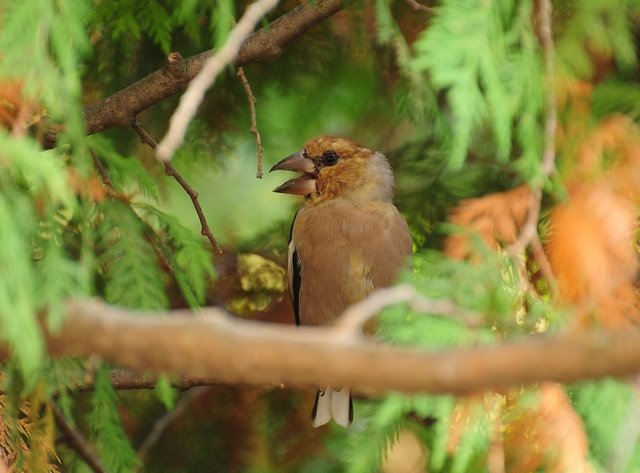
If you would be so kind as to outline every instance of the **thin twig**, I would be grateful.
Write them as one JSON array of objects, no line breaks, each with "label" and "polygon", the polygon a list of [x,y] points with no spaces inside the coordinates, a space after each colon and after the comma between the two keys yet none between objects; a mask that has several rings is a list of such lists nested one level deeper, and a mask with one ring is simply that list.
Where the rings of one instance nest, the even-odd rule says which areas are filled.
[{"label": "thin twig", "polygon": [[424,11],[429,13],[433,13],[433,8],[419,3],[415,0],[405,0],[408,5],[415,11]]},{"label": "thin twig", "polygon": [[224,68],[235,60],[245,39],[250,35],[258,21],[269,11],[278,4],[278,0],[257,0],[246,9],[242,17],[231,31],[225,43],[221,49],[208,59],[202,69],[189,85],[178,106],[171,118],[168,131],[159,144],[156,151],[158,159],[165,162],[170,160],[179,146],[183,143],[187,127],[203,99],[206,92],[214,82],[217,76]]},{"label": "thin twig", "polygon": [[102,180],[102,181],[107,188],[114,192],[117,192],[107,170],[104,165],[100,159],[92,149],[91,153],[95,167]]},{"label": "thin twig", "polygon": [[546,113],[544,133],[544,145],[541,168],[541,176],[538,182],[532,184],[532,190],[531,203],[527,218],[517,239],[510,247],[510,253],[516,257],[537,238],[539,240],[537,226],[541,208],[542,190],[545,181],[555,170],[556,145],[555,140],[557,129],[557,100],[555,90],[555,84],[554,43],[551,24],[552,20],[552,9],[551,0],[539,0],[537,15],[538,15],[539,35],[544,57],[546,86]]},{"label": "thin twig", "polygon": [[539,4],[538,15],[540,38],[542,44],[545,68],[545,74],[547,83],[546,96],[547,113],[545,123],[543,160],[542,165],[542,173],[544,177],[550,176],[555,169],[555,159],[556,155],[555,146],[557,127],[557,99],[555,89],[555,52],[553,35],[552,30],[552,7],[551,0],[540,0]]},{"label": "thin twig", "polygon": [[248,99],[251,121],[251,126],[250,130],[255,136],[257,151],[257,178],[263,178],[263,152],[264,152],[261,140],[261,136],[257,126],[256,107],[257,101],[253,93],[247,78],[242,67],[237,68],[237,75],[241,81]]},{"label": "thin twig", "polygon": [[[165,174],[174,178],[189,196],[199,219],[201,226],[201,235],[207,237],[215,251],[219,254],[222,254],[222,250],[214,236],[198,199],[199,195],[189,184],[179,172],[168,162],[163,162],[165,169]],[[134,129],[138,134],[142,142],[148,144],[154,151],[158,145],[154,138],[151,136],[140,122],[136,120],[132,125]]]},{"label": "thin twig", "polygon": [[106,193],[110,197],[116,200],[129,204],[131,200],[129,196],[117,190],[112,181],[110,177],[107,169],[102,161],[93,150],[90,150],[90,153],[93,159],[94,165],[99,175]]},{"label": "thin twig", "polygon": [[546,281],[547,281],[552,298],[557,299],[558,291],[557,283],[550,264],[541,242],[538,234],[536,233],[531,243],[531,249],[534,259],[538,264],[541,272]]},{"label": "thin twig", "polygon": [[383,309],[389,306],[400,303],[408,303],[412,310],[421,313],[427,313],[452,317],[460,319],[466,324],[472,326],[478,326],[481,322],[479,314],[467,311],[446,300],[433,300],[425,298],[418,294],[411,285],[400,285],[377,290],[361,301],[349,307],[332,327],[339,333],[346,336],[351,336],[359,331],[366,323]]},{"label": "thin twig", "polygon": [[66,442],[80,457],[94,473],[104,473],[105,471],[99,458],[89,443],[79,431],[69,424],[61,410],[55,403],[51,403],[52,410],[54,415],[55,421],[58,428],[64,436]]},{"label": "thin twig", "polygon": [[154,424],[151,430],[138,449],[138,457],[143,462],[150,451],[173,421],[181,417],[196,398],[202,395],[208,391],[211,387],[205,386],[192,388],[186,392],[172,410],[168,412],[157,420]]}]

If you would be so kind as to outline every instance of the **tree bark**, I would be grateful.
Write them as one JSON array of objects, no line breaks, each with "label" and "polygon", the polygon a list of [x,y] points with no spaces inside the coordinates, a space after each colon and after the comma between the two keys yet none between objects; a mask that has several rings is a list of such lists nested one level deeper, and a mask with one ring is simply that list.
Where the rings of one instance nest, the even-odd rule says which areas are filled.
[{"label": "tree bark", "polygon": [[67,303],[68,315],[59,333],[46,335],[50,355],[98,356],[119,366],[142,371],[171,372],[183,377],[213,379],[228,383],[350,386],[359,392],[378,393],[392,391],[460,394],[546,381],[569,382],[607,376],[626,376],[640,372],[640,332],[634,329],[621,332],[592,332],[555,336],[531,336],[497,345],[450,349],[437,352],[394,346],[332,327],[299,327],[261,323],[237,319],[220,309],[208,308],[195,313],[179,310],[164,314],[131,312],[94,301],[71,300]]},{"label": "tree bark", "polygon": [[[99,102],[86,106],[84,113],[87,134],[93,134],[116,126],[125,127],[132,126],[138,114],[154,105],[183,90],[202,68],[208,57],[214,52],[210,50],[185,59],[177,52],[169,54],[165,66]],[[235,63],[236,68],[254,62],[274,58],[280,55],[284,46],[290,42],[343,8],[346,0],[318,0],[294,8],[267,26],[255,32],[243,43]],[[48,149],[56,146],[56,133],[51,131],[45,134],[43,146]]]}]

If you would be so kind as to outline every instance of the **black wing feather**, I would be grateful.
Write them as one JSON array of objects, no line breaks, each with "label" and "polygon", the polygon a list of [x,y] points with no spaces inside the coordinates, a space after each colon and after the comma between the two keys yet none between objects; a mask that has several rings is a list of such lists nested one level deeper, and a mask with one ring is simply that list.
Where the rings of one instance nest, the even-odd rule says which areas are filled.
[{"label": "black wing feather", "polygon": [[[300,264],[297,253],[297,250],[294,249],[291,257],[292,259],[290,266],[292,272],[291,276],[292,290],[292,299],[296,325],[300,327],[300,305],[299,301],[301,284],[302,278]],[[295,214],[291,227],[289,237],[289,243],[291,243],[293,231],[297,214]]]}]

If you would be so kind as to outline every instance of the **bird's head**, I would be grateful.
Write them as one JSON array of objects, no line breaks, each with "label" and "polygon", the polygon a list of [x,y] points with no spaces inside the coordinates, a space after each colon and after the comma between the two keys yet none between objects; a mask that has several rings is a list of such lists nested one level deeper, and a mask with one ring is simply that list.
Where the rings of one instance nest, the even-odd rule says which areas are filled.
[{"label": "bird's head", "polygon": [[301,172],[300,176],[286,182],[273,191],[277,192],[304,195],[309,203],[318,203],[330,199],[342,197],[357,201],[392,201],[393,175],[387,160],[381,153],[370,150],[348,139],[330,136],[319,136],[308,141],[302,149],[274,165],[271,170],[287,170]]}]

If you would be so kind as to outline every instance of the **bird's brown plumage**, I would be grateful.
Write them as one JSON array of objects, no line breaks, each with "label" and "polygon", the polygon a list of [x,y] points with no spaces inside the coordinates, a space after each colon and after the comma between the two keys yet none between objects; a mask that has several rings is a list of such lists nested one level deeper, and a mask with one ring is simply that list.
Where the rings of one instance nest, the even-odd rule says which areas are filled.
[{"label": "bird's brown plumage", "polygon": [[411,241],[405,221],[392,204],[378,201],[356,202],[343,198],[335,198],[319,204],[307,206],[299,211],[292,231],[292,242],[297,252],[302,274],[302,281],[299,298],[301,323],[311,325],[329,325],[349,306],[365,297],[377,288],[389,286],[397,276],[399,270],[411,251]]},{"label": "bird's brown plumage", "polygon": [[346,138],[320,136],[307,142],[303,149],[275,165],[273,169],[295,170],[303,174],[279,187],[276,191],[305,195],[305,206],[296,214],[291,233],[289,275],[298,322],[307,325],[329,325],[349,306],[365,297],[377,288],[388,286],[393,283],[403,265],[411,254],[412,242],[407,224],[392,202],[393,174],[385,157]]}]

